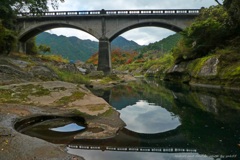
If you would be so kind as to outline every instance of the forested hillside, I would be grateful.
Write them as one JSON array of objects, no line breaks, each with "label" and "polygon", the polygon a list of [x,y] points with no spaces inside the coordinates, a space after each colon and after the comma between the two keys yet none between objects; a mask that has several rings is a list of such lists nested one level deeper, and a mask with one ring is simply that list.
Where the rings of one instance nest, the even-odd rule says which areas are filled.
[{"label": "forested hillside", "polygon": [[[82,40],[76,37],[57,36],[58,35],[47,33],[48,32],[43,32],[36,37],[36,41],[37,45],[45,45],[50,47],[52,52],[48,54],[55,54],[60,55],[70,60],[78,60],[85,61],[89,59],[92,55],[98,51],[98,42],[89,40]],[[122,37],[117,37],[112,43],[112,47],[113,49],[120,48],[123,50],[132,50],[142,47],[133,41],[129,41]]]},{"label": "forested hillside", "polygon": [[36,37],[36,44],[39,45],[46,45],[50,47],[51,49],[51,53],[49,54],[55,54],[60,55],[70,60],[79,60],[84,61],[88,59],[91,55],[97,51],[98,46],[98,42],[87,40],[83,40],[76,38],[78,37],[73,37],[59,36],[54,34],[50,34],[50,33],[45,32],[40,34]]},{"label": "forested hillside", "polygon": [[[141,48],[137,49],[134,52],[132,49],[126,50],[121,49],[120,47],[118,48],[113,49],[111,55],[112,60],[113,68],[123,69],[124,70],[128,70],[128,66],[132,70],[138,69],[143,66],[144,66],[145,63],[152,63],[152,60],[154,60],[166,54],[172,50],[176,45],[181,38],[181,34],[174,34],[157,42],[153,43],[150,44]],[[98,61],[98,56],[96,52],[91,58],[87,60],[87,63],[91,63],[95,65],[97,65]]]},{"label": "forested hillside", "polygon": [[143,47],[141,46],[135,42],[134,41],[130,41],[120,36],[118,37],[112,41],[112,44],[111,42],[112,49],[115,49],[120,48],[125,51],[130,51],[135,50]]},{"label": "forested hillside", "polygon": [[161,52],[166,53],[170,51],[178,42],[181,38],[182,36],[179,34],[173,34],[175,35],[171,35],[166,38],[163,39],[159,41],[154,43],[150,43],[150,44],[139,49],[138,48],[138,52],[142,53],[146,53],[153,54],[151,53]]}]

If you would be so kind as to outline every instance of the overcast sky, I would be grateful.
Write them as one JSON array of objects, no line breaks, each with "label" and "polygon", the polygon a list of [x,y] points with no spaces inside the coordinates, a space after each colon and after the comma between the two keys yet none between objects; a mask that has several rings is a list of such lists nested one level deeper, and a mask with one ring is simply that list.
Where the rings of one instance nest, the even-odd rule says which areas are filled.
[{"label": "overcast sky", "polygon": [[[208,7],[212,5],[216,5],[216,2],[213,0],[65,0],[65,2],[59,4],[59,11],[69,11],[92,10],[99,10],[103,9],[108,10],[115,10],[136,9],[199,9],[202,7]],[[154,27],[144,27],[131,30],[120,35],[129,40],[133,40],[139,44],[144,45],[158,41],[174,33],[174,32],[166,29]],[[57,29],[53,29],[48,32],[59,35],[71,36],[75,36],[81,39],[89,39],[97,41],[94,37],[84,32],[78,30],[66,28],[61,28]]]}]

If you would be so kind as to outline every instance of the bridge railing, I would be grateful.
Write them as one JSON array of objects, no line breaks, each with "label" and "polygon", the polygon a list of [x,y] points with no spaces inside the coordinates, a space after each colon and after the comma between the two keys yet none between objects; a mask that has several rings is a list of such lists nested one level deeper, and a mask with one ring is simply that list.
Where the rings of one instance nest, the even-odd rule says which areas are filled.
[{"label": "bridge railing", "polygon": [[197,153],[197,149],[183,148],[173,148],[165,147],[167,148],[144,147],[120,147],[102,146],[90,146],[72,145],[68,145],[69,148],[73,149],[90,150],[96,150],[113,151],[131,152],[152,152],[169,153]]},{"label": "bridge railing", "polygon": [[48,12],[40,12],[42,13],[37,12],[31,13],[32,12],[27,12],[17,13],[18,17],[36,17],[57,16],[77,16],[96,15],[160,15],[166,15],[171,14],[171,15],[192,14],[196,15],[199,14],[200,10],[198,9],[173,9],[169,10],[102,10],[84,11],[66,11]]}]

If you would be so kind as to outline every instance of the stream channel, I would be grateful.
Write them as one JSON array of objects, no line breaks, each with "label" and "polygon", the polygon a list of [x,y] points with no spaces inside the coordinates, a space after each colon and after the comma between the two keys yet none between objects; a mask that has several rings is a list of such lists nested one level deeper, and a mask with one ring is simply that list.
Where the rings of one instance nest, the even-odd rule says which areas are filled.
[{"label": "stream channel", "polygon": [[225,159],[240,159],[240,92],[233,90],[226,90],[214,88],[207,88],[195,87],[187,85],[172,84],[168,82],[157,81],[150,79],[140,79],[128,84],[114,87],[110,89],[101,90],[97,91],[93,91],[96,95],[100,96],[106,100],[109,104],[116,108],[120,114],[121,119],[126,123],[126,127],[114,138],[106,140],[83,141],[75,142],[68,146],[68,152],[74,154],[82,156],[87,160],[105,160],[109,159],[116,160],[165,160],[194,159],[198,160]]},{"label": "stream channel", "polygon": [[77,117],[67,117],[45,116],[35,117],[21,121],[15,125],[19,132],[43,139],[53,143],[67,144],[68,153],[81,156],[88,160],[184,160],[188,159],[201,160],[240,159],[240,91],[234,90],[227,90],[215,88],[206,88],[179,84],[175,84],[168,82],[158,81],[151,79],[140,79],[123,85],[118,85],[112,88],[100,90],[91,90],[94,94],[103,98],[120,113],[120,118],[126,123],[126,127],[119,131],[118,135],[108,139],[86,140],[82,139],[74,140],[73,138],[77,133],[84,132],[85,128],[84,123],[84,119]]}]

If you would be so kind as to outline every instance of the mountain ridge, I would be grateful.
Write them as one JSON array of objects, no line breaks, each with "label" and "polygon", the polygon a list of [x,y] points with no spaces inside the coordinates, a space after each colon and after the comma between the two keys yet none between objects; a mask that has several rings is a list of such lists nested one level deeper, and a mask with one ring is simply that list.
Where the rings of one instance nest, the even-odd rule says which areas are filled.
[{"label": "mountain ridge", "polygon": [[[98,42],[90,40],[86,40],[78,39],[80,38],[74,36],[68,37],[61,35],[59,36],[55,34],[51,34],[47,32],[44,32],[36,36],[36,43],[38,46],[41,45],[46,45],[50,47],[51,49],[51,54],[55,54],[60,55],[65,58],[71,60],[80,60],[84,62],[90,58],[94,53],[98,52]],[[120,48],[123,50],[133,50],[138,49],[142,47],[135,42],[134,41],[130,41],[120,36],[113,41],[112,42],[112,49]]]}]

